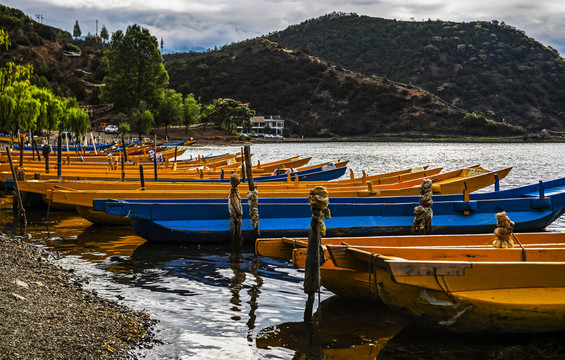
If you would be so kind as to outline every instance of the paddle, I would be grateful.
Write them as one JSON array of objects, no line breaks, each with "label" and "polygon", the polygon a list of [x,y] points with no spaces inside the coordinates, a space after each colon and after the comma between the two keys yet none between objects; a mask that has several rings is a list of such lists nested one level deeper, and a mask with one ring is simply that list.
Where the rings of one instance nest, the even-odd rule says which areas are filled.
[{"label": "paddle", "polygon": [[526,251],[524,247],[517,238],[513,232],[511,232],[512,235],[515,240],[520,246],[522,250],[522,260],[525,261],[526,261]]}]

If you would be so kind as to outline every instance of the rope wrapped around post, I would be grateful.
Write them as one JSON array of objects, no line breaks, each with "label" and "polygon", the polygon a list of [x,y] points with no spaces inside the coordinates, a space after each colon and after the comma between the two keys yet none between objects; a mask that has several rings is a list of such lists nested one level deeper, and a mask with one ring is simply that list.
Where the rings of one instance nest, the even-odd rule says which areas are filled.
[{"label": "rope wrapped around post", "polygon": [[243,150],[244,162],[242,163],[242,167],[245,163],[245,168],[247,175],[249,191],[247,193],[248,202],[249,206],[249,213],[251,217],[253,229],[254,229],[254,237],[256,238],[260,237],[259,221],[259,217],[258,200],[259,193],[257,189],[254,184],[252,169],[250,147],[249,145],[245,145]]},{"label": "rope wrapped around post", "polygon": [[231,176],[230,181],[231,187],[228,199],[228,203],[230,216],[230,237],[233,244],[242,244],[243,239],[241,231],[242,219],[243,210],[242,212],[241,199],[239,193],[239,187],[240,182],[239,178],[237,174],[233,173]]},{"label": "rope wrapped around post", "polygon": [[319,291],[320,287],[320,267],[325,261],[324,253],[321,244],[321,237],[326,235],[326,230],[324,218],[328,219],[331,217],[329,207],[328,191],[323,187],[319,186],[310,191],[309,202],[311,206],[312,215],[308,238],[308,244],[305,265],[304,292],[308,295],[304,316],[304,321],[310,322],[312,318],[312,311],[315,293]]},{"label": "rope wrapped around post", "polygon": [[411,229],[411,235],[428,235],[432,234],[432,224],[433,212],[432,207],[433,203],[432,196],[432,180],[428,179],[424,179],[421,184],[420,187],[421,198],[420,198],[418,206],[414,208],[414,220]]},{"label": "rope wrapped around post", "polygon": [[497,227],[494,231],[494,234],[498,237],[493,241],[492,246],[496,248],[514,248],[514,242],[510,237],[513,231],[514,222],[511,221],[507,215],[507,213],[503,211],[496,214],[495,215],[497,219]]},{"label": "rope wrapped around post", "polygon": [[250,190],[247,192],[247,196],[249,207],[249,212],[251,217],[253,229],[256,231],[258,237],[260,235],[259,224],[259,218],[258,199],[259,193],[257,189],[255,188],[254,190]]}]

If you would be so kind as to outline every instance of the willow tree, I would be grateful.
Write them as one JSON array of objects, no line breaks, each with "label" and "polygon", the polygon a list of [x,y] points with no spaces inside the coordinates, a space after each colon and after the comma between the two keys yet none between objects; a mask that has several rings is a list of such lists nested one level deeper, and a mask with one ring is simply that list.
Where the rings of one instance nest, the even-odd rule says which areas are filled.
[{"label": "willow tree", "polygon": [[36,93],[35,98],[40,101],[40,112],[37,119],[37,129],[41,129],[46,130],[50,135],[52,131],[57,130],[65,109],[65,102],[51,93],[49,90],[40,88]]},{"label": "willow tree", "polygon": [[69,98],[64,101],[64,107],[63,113],[59,127],[59,131],[68,130],[74,133],[78,136],[82,136],[86,134],[86,132],[90,126],[90,119],[88,115],[84,110],[79,107],[77,102],[75,98]]},{"label": "willow tree", "polygon": [[128,26],[125,35],[120,29],[112,34],[111,49],[105,53],[105,57],[108,62],[108,74],[104,79],[105,86],[101,89],[101,98],[104,102],[113,103],[116,110],[124,109],[139,108],[142,101],[146,102],[151,109],[155,108],[169,82],[169,78],[162,61],[162,56],[158,49],[157,39],[146,29],[136,24]]},{"label": "willow tree", "polygon": [[[0,117],[3,122],[0,125],[15,132],[18,130],[31,131],[35,130],[37,125],[37,119],[39,115],[41,103],[33,95],[37,88],[29,84],[26,80],[25,82],[16,82],[4,90],[2,104],[7,106],[2,106],[2,110],[5,111]],[[6,97],[12,99],[7,101]]]}]

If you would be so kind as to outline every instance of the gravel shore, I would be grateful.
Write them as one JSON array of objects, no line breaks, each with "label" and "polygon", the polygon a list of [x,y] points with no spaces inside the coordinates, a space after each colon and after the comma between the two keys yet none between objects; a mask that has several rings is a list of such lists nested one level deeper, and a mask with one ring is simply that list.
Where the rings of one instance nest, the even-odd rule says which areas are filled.
[{"label": "gravel shore", "polygon": [[130,310],[116,303],[100,298],[89,292],[81,289],[80,281],[69,271],[63,269],[53,263],[53,254],[33,246],[24,243],[20,240],[4,234],[0,235],[0,359],[136,359],[138,350],[144,346],[151,346],[153,334],[151,328],[154,323],[146,314]]}]

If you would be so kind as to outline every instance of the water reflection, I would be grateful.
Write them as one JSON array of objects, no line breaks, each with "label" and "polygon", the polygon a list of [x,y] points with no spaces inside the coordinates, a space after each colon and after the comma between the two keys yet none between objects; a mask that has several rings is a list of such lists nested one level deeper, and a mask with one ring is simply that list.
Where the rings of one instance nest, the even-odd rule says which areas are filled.
[{"label": "water reflection", "polygon": [[409,325],[388,342],[379,355],[379,360],[392,359],[427,359],[431,358],[454,359],[496,359],[503,360],[526,359],[565,359],[565,347],[563,343],[565,333],[521,334],[460,334],[427,328],[414,325]]},{"label": "water reflection", "polygon": [[381,303],[363,302],[339,298],[334,296],[323,301],[314,315],[312,323],[298,322],[288,322],[268,327],[260,331],[257,335],[257,347],[262,348],[280,347],[290,349],[295,352],[294,359],[376,359],[385,344],[409,323],[401,316],[391,311]]}]

